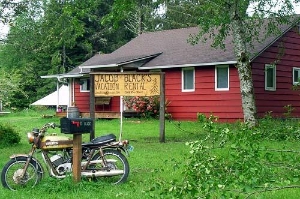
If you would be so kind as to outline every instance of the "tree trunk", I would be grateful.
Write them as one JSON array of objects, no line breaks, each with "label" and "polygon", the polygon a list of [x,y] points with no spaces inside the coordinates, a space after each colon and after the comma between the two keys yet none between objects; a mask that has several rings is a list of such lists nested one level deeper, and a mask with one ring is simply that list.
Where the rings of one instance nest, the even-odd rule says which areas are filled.
[{"label": "tree trunk", "polygon": [[245,36],[243,33],[243,26],[242,22],[238,20],[234,20],[232,25],[233,29],[233,40],[235,48],[235,54],[237,58],[237,63],[236,68],[237,66],[239,76],[240,84],[240,89],[242,102],[242,106],[244,117],[244,121],[249,127],[253,127],[257,124],[256,113],[256,108],[254,96],[254,91],[253,84],[251,67],[248,53],[246,47]]}]

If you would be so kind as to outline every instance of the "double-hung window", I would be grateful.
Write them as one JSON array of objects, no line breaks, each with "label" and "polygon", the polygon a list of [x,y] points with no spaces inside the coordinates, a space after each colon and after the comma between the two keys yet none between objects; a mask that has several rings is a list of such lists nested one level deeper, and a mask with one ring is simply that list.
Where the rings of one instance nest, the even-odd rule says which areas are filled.
[{"label": "double-hung window", "polygon": [[299,85],[300,83],[300,68],[298,68],[294,67],[293,70],[293,85]]},{"label": "double-hung window", "polygon": [[265,67],[265,90],[271,91],[275,91],[276,89],[276,65],[272,64],[266,64]]},{"label": "double-hung window", "polygon": [[80,92],[89,92],[90,90],[90,83],[89,79],[81,79],[80,82]]},{"label": "double-hung window", "polygon": [[218,91],[228,91],[229,89],[229,66],[227,65],[220,65],[215,67],[215,90]]},{"label": "double-hung window", "polygon": [[195,91],[195,72],[194,68],[183,68],[182,71],[182,92],[191,92]]}]

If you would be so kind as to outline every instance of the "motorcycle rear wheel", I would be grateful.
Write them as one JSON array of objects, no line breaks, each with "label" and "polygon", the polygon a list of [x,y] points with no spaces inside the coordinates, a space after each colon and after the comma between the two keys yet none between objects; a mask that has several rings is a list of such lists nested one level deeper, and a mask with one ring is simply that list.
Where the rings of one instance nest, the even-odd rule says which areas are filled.
[{"label": "motorcycle rear wheel", "polygon": [[[97,167],[92,167],[102,170],[107,170],[107,169],[111,171],[121,170],[123,171],[122,174],[110,176],[103,177],[99,177],[95,178],[100,180],[103,182],[111,183],[113,184],[117,184],[124,183],[127,179],[129,175],[130,170],[128,161],[126,157],[119,151],[110,149],[111,150],[104,150],[104,158],[107,162],[108,160],[107,167],[109,168],[105,168],[101,166],[101,168],[97,168],[101,165],[98,164]],[[92,159],[95,160],[99,160],[103,159],[101,158],[99,153],[98,153],[94,155]]]},{"label": "motorcycle rear wheel", "polygon": [[32,160],[30,161],[26,172],[23,178],[21,180],[19,177],[22,172],[27,160],[27,157],[17,157],[15,158],[10,160],[4,167],[1,174],[1,180],[3,187],[7,188],[11,190],[18,190],[23,188],[32,187],[39,183],[39,182],[42,178],[43,174],[42,169],[38,163],[36,161]]}]

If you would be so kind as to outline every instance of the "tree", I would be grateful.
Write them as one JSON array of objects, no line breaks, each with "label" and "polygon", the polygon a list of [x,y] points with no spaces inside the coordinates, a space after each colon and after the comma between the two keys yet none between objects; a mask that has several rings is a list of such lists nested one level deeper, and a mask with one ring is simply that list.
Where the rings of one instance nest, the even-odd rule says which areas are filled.
[{"label": "tree", "polygon": [[4,71],[4,69],[0,67],[0,101],[2,101],[4,105],[10,106],[10,102],[9,99],[13,94],[15,92],[19,92],[20,95],[24,95],[21,97],[27,97],[27,95],[20,89],[21,81],[20,83],[20,78],[13,76]]},{"label": "tree", "polygon": [[[256,125],[257,121],[256,116],[256,107],[254,97],[254,93],[250,61],[249,59],[250,55],[249,50],[253,41],[261,41],[259,32],[263,30],[266,35],[278,34],[278,25],[290,23],[296,18],[292,17],[293,11],[292,0],[287,0],[280,4],[276,1],[264,0],[216,0],[212,1],[203,1],[198,12],[202,14],[199,18],[199,24],[200,30],[198,35],[192,38],[192,42],[197,42],[200,40],[205,40],[207,36],[213,39],[212,47],[219,47],[224,48],[223,40],[229,35],[233,35],[234,50],[237,61],[236,68],[237,66],[240,83],[240,89],[242,101],[242,105],[244,117],[244,121],[251,127]],[[270,20],[266,27],[264,21],[266,17]],[[252,16],[248,14],[251,7],[253,9]]]},{"label": "tree", "polygon": [[[49,79],[41,79],[40,76],[45,75],[63,73],[68,72],[98,52],[109,53],[125,43],[134,36],[129,31],[122,27],[114,31],[110,26],[104,26],[100,23],[103,16],[110,12],[113,1],[107,0],[88,0],[84,1],[80,0],[14,0],[12,1],[0,0],[0,18],[2,22],[10,24],[10,31],[3,43],[2,49],[0,52],[0,65],[2,69],[14,79],[20,76],[22,81],[18,88],[28,95],[30,98],[24,98],[19,91],[10,95],[10,101],[12,106],[20,108],[27,107],[30,103],[56,89],[55,83]],[[10,9],[12,12],[5,12]]]},{"label": "tree", "polygon": [[10,25],[10,33],[8,34],[2,49],[0,53],[1,65],[5,73],[9,74],[11,79],[15,80],[19,83],[17,87],[19,89],[12,89],[11,95],[9,95],[9,102],[12,107],[19,108],[26,107],[40,96],[43,96],[50,91],[52,85],[53,90],[56,83],[47,81],[42,82],[41,75],[46,75],[51,68],[51,59],[42,49],[43,37],[40,20],[41,12],[41,5],[35,1],[30,1],[32,3],[27,5],[27,9],[10,20],[14,21]]},{"label": "tree", "polygon": [[111,12],[102,19],[102,23],[106,25],[111,23],[115,29],[124,26],[129,30],[136,36],[144,32],[148,32],[160,30],[165,29],[170,29],[188,27],[197,25],[198,17],[196,13],[202,0],[157,0],[153,1],[145,0],[115,0],[112,6]]},{"label": "tree", "polygon": [[162,12],[162,13],[160,17],[161,19],[162,29],[166,29],[183,28],[188,27],[197,26],[198,22],[198,19],[201,14],[199,10],[201,6],[201,2],[204,0],[160,0],[159,2],[166,12]]},{"label": "tree", "polygon": [[159,5],[159,1],[139,0],[115,0],[112,6],[111,12],[106,15],[102,20],[102,24],[112,24],[115,29],[119,28],[123,25],[136,36],[146,31],[153,31],[157,28],[156,25],[159,24],[155,21],[157,16],[156,11]]}]

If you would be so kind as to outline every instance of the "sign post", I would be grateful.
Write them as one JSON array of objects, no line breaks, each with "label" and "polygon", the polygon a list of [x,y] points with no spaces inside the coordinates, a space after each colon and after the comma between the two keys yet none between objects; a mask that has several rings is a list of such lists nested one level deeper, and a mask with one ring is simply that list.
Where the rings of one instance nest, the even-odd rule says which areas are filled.
[{"label": "sign post", "polygon": [[[93,75],[93,81],[94,97],[109,96],[152,96],[156,96],[160,95],[161,100],[160,105],[160,123],[161,121],[160,130],[160,142],[165,142],[164,129],[165,118],[164,115],[165,108],[164,87],[164,73],[123,73],[125,72],[117,73],[105,73],[93,72],[89,74]],[[124,103],[120,103],[120,107],[121,106]],[[123,111],[122,107],[119,109]]]}]

